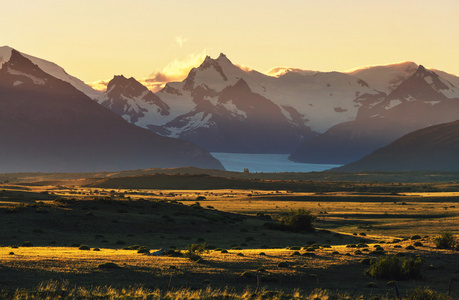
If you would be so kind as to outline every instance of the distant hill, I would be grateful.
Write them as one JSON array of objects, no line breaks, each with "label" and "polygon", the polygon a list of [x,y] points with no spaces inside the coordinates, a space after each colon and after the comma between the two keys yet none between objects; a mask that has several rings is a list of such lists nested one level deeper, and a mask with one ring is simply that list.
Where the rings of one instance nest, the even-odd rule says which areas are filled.
[{"label": "distant hill", "polygon": [[354,172],[359,171],[405,171],[422,170],[445,171],[459,171],[459,120],[453,122],[432,126],[413,132],[402,137],[387,146],[377,150],[369,155],[353,163],[334,169],[336,171]]}]

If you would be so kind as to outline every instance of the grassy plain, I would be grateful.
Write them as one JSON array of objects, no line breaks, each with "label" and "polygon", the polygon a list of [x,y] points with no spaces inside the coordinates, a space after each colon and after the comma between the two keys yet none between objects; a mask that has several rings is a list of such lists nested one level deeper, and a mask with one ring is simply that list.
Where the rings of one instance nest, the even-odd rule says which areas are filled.
[{"label": "grassy plain", "polygon": [[[70,291],[74,285],[90,294],[95,294],[98,286],[111,286],[112,299],[121,298],[123,288],[131,293],[131,298],[148,299],[166,298],[167,292],[171,298],[196,299],[227,294],[229,299],[254,298],[256,289],[263,290],[257,296],[267,299],[281,296],[266,291],[281,291],[291,296],[313,297],[316,289],[321,289],[321,298],[332,297],[329,293],[346,294],[351,298],[394,297],[394,287],[385,279],[376,279],[363,274],[368,265],[360,263],[366,258],[379,258],[380,254],[372,253],[376,245],[381,245],[385,255],[421,256],[424,260],[421,279],[399,281],[398,285],[403,293],[413,288],[429,286],[433,290],[451,294],[454,299],[459,298],[459,251],[435,248],[434,238],[446,230],[459,235],[459,192],[456,182],[420,183],[317,182],[305,180],[243,179],[182,175],[160,175],[120,177],[113,181],[104,177],[78,178],[65,178],[42,174],[40,178],[8,180],[0,188],[0,288],[5,295],[12,296],[16,288],[37,291],[44,288]],[[272,230],[264,225],[297,208],[309,210],[317,217],[315,233],[300,233]],[[161,248],[185,251],[187,245],[207,243],[209,250],[201,254],[203,260],[197,263],[182,256],[155,256],[124,249],[132,245],[144,246],[153,252]],[[107,262],[115,263],[119,268],[105,269],[98,266]],[[162,182],[177,189],[160,189]],[[79,250],[79,245],[88,245],[91,250]],[[419,241],[422,246],[406,249]],[[215,184],[223,184],[223,188],[215,188]],[[357,247],[364,242],[368,247]],[[419,234],[419,240],[410,238]]]}]

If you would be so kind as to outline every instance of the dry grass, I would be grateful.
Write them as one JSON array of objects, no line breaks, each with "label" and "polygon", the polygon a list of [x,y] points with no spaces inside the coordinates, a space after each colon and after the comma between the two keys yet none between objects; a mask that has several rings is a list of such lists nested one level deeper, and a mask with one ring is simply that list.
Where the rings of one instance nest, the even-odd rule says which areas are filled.
[{"label": "dry grass", "polygon": [[[392,295],[394,290],[384,281],[364,277],[365,265],[360,263],[361,259],[378,257],[369,253],[378,242],[388,254],[421,255],[425,260],[422,281],[407,281],[399,284],[403,292],[421,286],[429,286],[440,292],[447,292],[449,284],[459,277],[459,262],[456,251],[434,249],[434,237],[446,229],[458,235],[459,200],[457,194],[358,194],[347,192],[319,193],[295,193],[279,190],[172,190],[84,188],[72,186],[5,186],[0,201],[0,241],[4,246],[16,244],[20,248],[0,247],[0,287],[12,299],[46,299],[29,297],[31,289],[41,295],[54,295],[65,290],[68,299],[98,296],[102,299],[265,299],[311,299],[333,297],[329,290],[347,294],[349,298]],[[262,225],[268,220],[255,215],[262,213],[273,217],[300,208],[312,211],[318,218],[317,226],[322,230],[309,234],[286,233],[267,229]],[[135,251],[119,249],[133,244],[144,245],[154,249],[175,246],[183,250],[187,244],[197,243],[200,239],[229,251],[225,254],[218,250],[202,254],[204,263],[197,263],[182,257],[152,256],[139,254]],[[314,256],[292,255],[295,251],[286,249],[287,246],[304,246],[312,242],[331,246],[315,249]],[[414,242],[408,239],[392,243],[395,238],[402,239],[420,234],[422,245],[413,250],[405,250]],[[356,248],[345,245],[356,244],[363,240],[367,241],[369,250],[355,255]],[[116,263],[120,269],[99,269],[99,265],[106,262]],[[86,244],[91,247],[90,252],[69,246],[73,243]],[[20,247],[25,240],[47,247]],[[198,196],[206,198],[198,201],[203,208],[191,208]],[[459,295],[459,286],[452,284],[452,295]],[[238,245],[243,250],[230,250],[233,244]],[[26,288],[30,291],[15,292],[15,288]],[[264,292],[253,294],[257,288],[263,288]],[[55,201],[72,198],[76,201]],[[283,291],[269,294],[268,290]],[[300,255],[309,252],[302,248]],[[280,267],[278,263],[286,263],[286,267]],[[94,247],[99,247],[101,251],[93,251]],[[377,287],[368,284],[371,280]],[[315,295],[313,289],[320,289]]]}]

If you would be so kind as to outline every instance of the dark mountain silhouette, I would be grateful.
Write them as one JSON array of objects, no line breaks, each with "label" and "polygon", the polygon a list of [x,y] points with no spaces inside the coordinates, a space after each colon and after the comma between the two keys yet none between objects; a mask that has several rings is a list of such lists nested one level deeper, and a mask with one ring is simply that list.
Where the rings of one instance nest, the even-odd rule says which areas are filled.
[{"label": "dark mountain silhouette", "polygon": [[459,171],[459,121],[455,121],[449,123],[432,126],[413,132],[402,137],[385,147],[379,149],[367,156],[355,162],[336,169],[336,171],[354,172],[359,171],[411,171],[415,170],[436,171]]},{"label": "dark mountain silhouette", "polygon": [[147,130],[134,126],[95,102],[71,85],[46,73],[14,49],[9,60],[5,62],[0,70],[0,172],[18,172],[31,171],[54,172],[72,172],[106,170],[120,170],[159,167],[196,166],[198,167],[223,169],[222,165],[207,152],[188,142],[159,136]]}]

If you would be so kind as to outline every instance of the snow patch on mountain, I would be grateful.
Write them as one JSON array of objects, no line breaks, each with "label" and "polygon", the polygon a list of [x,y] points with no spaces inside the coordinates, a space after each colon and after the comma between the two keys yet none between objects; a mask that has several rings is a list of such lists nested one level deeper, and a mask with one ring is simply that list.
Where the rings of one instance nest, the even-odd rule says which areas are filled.
[{"label": "snow patch on mountain", "polygon": [[398,105],[402,104],[402,101],[398,100],[400,99],[396,99],[394,100],[390,100],[388,104],[385,106],[385,110],[388,110],[393,108]]},{"label": "snow patch on mountain", "polygon": [[186,124],[185,126],[180,128],[178,127],[166,127],[170,133],[169,137],[177,138],[181,135],[186,134],[190,132],[199,128],[210,128],[213,123],[209,122],[212,117],[212,114],[203,112],[200,112],[192,115],[187,116],[181,121]]},{"label": "snow patch on mountain", "polygon": [[[41,85],[45,85],[47,79],[45,78],[38,78],[30,74],[24,73],[13,69],[9,67],[7,69],[7,73],[14,75],[23,76],[28,78],[32,80],[34,84]],[[16,82],[19,82],[17,81],[12,85],[15,85],[16,87]]]},{"label": "snow patch on mountain", "polygon": [[247,114],[245,111],[238,109],[238,107],[234,104],[232,100],[229,100],[229,101],[220,104],[228,111],[231,112],[232,115],[242,119],[246,119],[247,118]]}]

